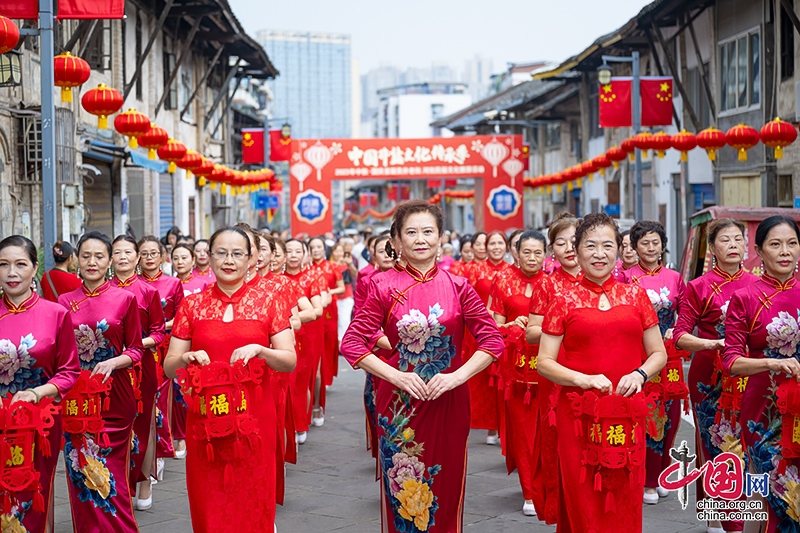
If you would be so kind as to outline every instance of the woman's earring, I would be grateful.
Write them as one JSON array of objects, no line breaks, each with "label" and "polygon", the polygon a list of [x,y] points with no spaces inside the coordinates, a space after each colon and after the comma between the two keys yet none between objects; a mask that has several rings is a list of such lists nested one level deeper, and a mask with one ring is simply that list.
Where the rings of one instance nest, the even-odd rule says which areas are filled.
[{"label": "woman's earring", "polygon": [[396,256],[397,260],[400,260],[402,255],[402,250],[398,250]]},{"label": "woman's earring", "polygon": [[761,275],[765,274],[765,265],[763,260],[761,260]]},{"label": "woman's earring", "polygon": [[715,256],[713,254],[712,256],[712,269],[716,267],[717,261]]},{"label": "woman's earring", "polygon": [[142,270],[140,265],[137,264],[135,271],[137,275],[141,275],[142,274]]},{"label": "woman's earring", "polygon": [[441,247],[439,247],[437,252],[436,263],[441,262],[441,257],[442,251]]},{"label": "woman's earring", "polygon": [[249,282],[250,278],[250,274],[249,269],[246,273],[245,280],[245,282]]}]

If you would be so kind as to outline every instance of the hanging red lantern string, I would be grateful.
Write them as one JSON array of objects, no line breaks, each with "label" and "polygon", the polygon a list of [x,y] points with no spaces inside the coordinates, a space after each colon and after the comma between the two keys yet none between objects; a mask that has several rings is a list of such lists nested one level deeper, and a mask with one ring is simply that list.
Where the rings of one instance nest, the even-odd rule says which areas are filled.
[{"label": "hanging red lantern string", "polygon": [[207,177],[211,176],[215,170],[215,166],[212,161],[201,156],[201,164],[193,169],[193,173],[199,177],[198,181],[198,185],[202,187],[206,185],[207,181]]},{"label": "hanging red lantern string", "polygon": [[671,137],[671,147],[681,152],[680,159],[683,163],[688,161],[688,156],[687,152],[697,147],[697,137],[693,134],[684,129]]},{"label": "hanging red lantern string", "polygon": [[185,155],[181,160],[176,162],[176,166],[185,170],[187,179],[191,178],[193,172],[203,164],[203,158],[199,153],[193,150],[187,150]]},{"label": "hanging red lantern string", "polygon": [[611,166],[611,161],[606,154],[601,154],[592,159],[596,169],[598,170],[601,176],[605,176],[605,169]]},{"label": "hanging red lantern string", "polygon": [[774,149],[774,156],[776,160],[782,159],[783,155],[783,148],[791,144],[797,139],[798,133],[796,128],[791,124],[776,117],[775,119],[769,122],[762,127],[760,133],[761,140],[765,145]]},{"label": "hanging red lantern string", "polygon": [[738,153],[738,161],[742,162],[747,160],[747,150],[755,146],[759,141],[759,134],[756,129],[744,124],[740,124],[733,127],[726,132],[725,136],[727,144],[736,149]]},{"label": "hanging red lantern string", "polygon": [[114,128],[121,134],[129,137],[129,141],[128,145],[132,150],[138,148],[137,137],[148,132],[151,126],[150,120],[147,116],[133,109],[130,109],[116,116],[114,123]]},{"label": "hanging red lantern string", "polygon": [[653,148],[653,135],[648,132],[641,132],[632,137],[632,142],[635,148],[639,149],[642,153],[643,158],[648,158],[648,151]]},{"label": "hanging red lantern string", "polygon": [[61,88],[61,102],[72,102],[72,88],[80,86],[89,79],[91,72],[89,65],[86,61],[79,57],[73,56],[68,52],[64,52],[54,58],[54,73],[55,85]]},{"label": "hanging red lantern string", "polygon": [[672,144],[671,136],[661,130],[660,132],[650,136],[650,144],[651,148],[655,151],[659,159],[663,159],[665,155],[666,150],[670,149]]},{"label": "hanging red lantern string", "polygon": [[123,98],[121,93],[115,89],[107,87],[105,84],[99,84],[98,87],[91,89],[84,94],[81,101],[84,109],[89,113],[98,117],[98,129],[108,129],[108,116],[117,112],[123,107]]},{"label": "hanging red lantern string", "polygon": [[20,34],[19,29],[12,20],[4,16],[0,15],[0,54],[6,54],[15,48],[19,41]]},{"label": "hanging red lantern string", "polygon": [[696,138],[698,146],[706,150],[710,161],[715,161],[717,152],[719,150],[726,145],[726,138],[724,132],[712,127],[710,127],[697,134]]},{"label": "hanging red lantern string", "polygon": [[[597,170],[596,166],[593,159],[585,161],[581,164],[581,171],[584,176],[588,176],[589,182],[593,182],[594,178],[594,174]],[[582,186],[582,183],[577,185]]]},{"label": "hanging red lantern string", "polygon": [[177,169],[177,162],[182,160],[187,155],[187,149],[185,145],[174,139],[169,138],[165,145],[157,149],[157,153],[159,158],[169,163],[168,170],[169,173],[174,173]]},{"label": "hanging red lantern string", "polygon": [[148,149],[148,159],[153,160],[157,159],[157,150],[168,143],[169,136],[166,130],[152,123],[150,129],[145,133],[137,138],[139,145]]},{"label": "hanging red lantern string", "polygon": [[624,161],[628,153],[627,151],[617,146],[613,146],[606,151],[606,156],[612,163],[614,169],[618,169],[620,162]]},{"label": "hanging red lantern string", "polygon": [[626,138],[620,143],[620,147],[628,156],[632,163],[635,159],[635,146],[632,138]]}]

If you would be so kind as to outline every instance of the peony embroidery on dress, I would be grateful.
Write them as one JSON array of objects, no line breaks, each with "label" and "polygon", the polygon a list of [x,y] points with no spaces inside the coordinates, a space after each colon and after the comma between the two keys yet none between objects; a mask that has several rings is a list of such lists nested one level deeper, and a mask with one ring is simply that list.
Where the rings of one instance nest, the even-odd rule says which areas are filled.
[{"label": "peony embroidery on dress", "polygon": [[782,311],[767,325],[767,343],[768,347],[764,350],[764,354],[768,357],[773,358],[783,358],[794,357],[800,360],[800,350],[798,350],[798,344],[800,344],[800,310],[798,310],[798,319],[796,319],[789,313]]},{"label": "peony embroidery on dress", "polygon": [[413,309],[396,323],[400,340],[398,347],[400,357],[398,366],[401,371],[408,371],[410,366],[414,367],[413,372],[419,375],[426,382],[449,367],[455,354],[455,348],[452,343],[452,335],[441,336],[445,329],[438,321],[444,312],[438,303],[429,307],[429,313],[427,317],[419,310]]},{"label": "peony embroidery on dress", "polygon": [[725,339],[725,323],[728,307],[731,300],[727,300],[721,307],[721,315],[719,320],[715,326],[715,329],[718,335],[718,339]]},{"label": "peony embroidery on dress", "polygon": [[38,386],[42,384],[42,368],[34,368],[36,359],[31,356],[30,351],[36,344],[36,340],[31,333],[21,338],[17,347],[10,339],[0,339],[0,397],[9,394],[14,394],[19,391]]},{"label": "peony embroidery on dress", "polygon": [[91,501],[95,506],[116,517],[116,508],[110,499],[117,495],[116,482],[113,475],[106,466],[106,458],[111,451],[111,448],[101,448],[87,435],[85,448],[82,450],[86,458],[86,465],[82,468],[80,467],[78,450],[73,447],[71,439],[67,434],[64,447],[68,477],[71,482],[80,490],[79,499],[83,502]]},{"label": "peony embroidery on dress", "polygon": [[415,410],[411,407],[409,394],[396,390],[392,408],[392,420],[384,416],[378,416],[378,423],[383,430],[383,434],[380,438],[380,457],[384,490],[389,497],[394,517],[394,526],[398,533],[417,533],[426,531],[435,524],[434,516],[438,508],[437,498],[431,489],[436,475],[442,470],[440,465],[427,466],[420,459],[424,449],[423,443],[415,441],[415,431],[410,426],[410,421],[415,415]]},{"label": "peony embroidery on dress", "polygon": [[0,530],[4,533],[27,533],[28,530],[24,527],[23,522],[27,511],[31,509],[32,505],[32,501],[22,502],[18,505],[13,505],[11,508],[9,513],[0,515]]},{"label": "peony embroidery on dress", "polygon": [[75,329],[75,333],[77,344],[81,368],[83,370],[92,370],[96,364],[112,358],[116,355],[115,349],[103,335],[109,328],[107,321],[104,319],[98,322],[95,329],[85,324],[81,324]]},{"label": "peony embroidery on dress", "polygon": [[659,321],[659,327],[662,337],[668,329],[674,327],[675,321],[675,314],[672,308],[672,303],[669,298],[670,292],[667,287],[662,287],[659,292],[651,289],[646,290],[647,294],[656,313]]}]

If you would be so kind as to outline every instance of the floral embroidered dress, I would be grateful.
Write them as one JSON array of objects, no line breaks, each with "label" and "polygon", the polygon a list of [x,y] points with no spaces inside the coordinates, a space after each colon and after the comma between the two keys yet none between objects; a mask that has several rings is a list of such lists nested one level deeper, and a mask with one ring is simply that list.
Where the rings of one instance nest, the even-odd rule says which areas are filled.
[{"label": "floral embroidered dress", "polygon": [[[643,464],[645,444],[643,429],[646,411],[642,392],[638,394],[629,403],[641,402],[641,414],[632,417],[631,431],[598,434],[593,417],[576,414],[573,408],[575,400],[598,391],[584,391],[578,387],[560,387],[557,412],[558,449],[562,492],[558,520],[558,531],[594,533],[642,533]],[[556,336],[563,335],[563,354],[558,355],[558,363],[570,369],[586,374],[603,374],[616,386],[621,378],[641,365],[643,349],[643,332],[659,322],[644,291],[631,285],[619,283],[611,277],[601,285],[584,278],[572,290],[557,293],[544,317],[543,332]],[[604,446],[632,446],[631,455],[638,456],[638,464],[628,464],[621,468],[593,467],[586,459],[590,445],[600,443]],[[612,306],[604,311],[598,308],[603,294]]]},{"label": "floral embroidered dress", "polygon": [[[322,362],[321,371],[323,387],[331,385],[338,372],[339,346],[338,337],[338,307],[336,301],[336,297],[332,297],[333,302],[324,308],[322,320],[324,335],[324,351],[322,355]],[[318,262],[312,262],[310,268],[315,270],[322,274],[327,285],[327,289],[332,290],[337,288],[337,283],[343,279],[341,271],[330,261],[324,259]],[[325,404],[321,402],[324,409]]]},{"label": "floral embroidered dress", "polygon": [[[172,428],[176,425],[174,418],[174,402],[181,402],[179,388],[174,380],[164,378],[159,382],[156,399],[157,413],[157,432],[158,436],[156,454],[157,458],[174,458],[173,439],[185,434],[185,426]],[[142,279],[159,292],[165,322],[169,322],[174,319],[178,307],[184,298],[184,294],[181,279],[166,275],[160,270],[154,278],[143,274]],[[162,358],[166,355],[169,344],[168,334],[157,350],[158,356]],[[163,365],[163,361],[158,360],[159,365]],[[163,377],[163,371],[159,371],[159,375]],[[173,432],[177,433],[177,437]]]},{"label": "floral embroidered dress", "polygon": [[[301,329],[295,332],[295,345],[297,356],[297,363],[289,384],[289,392],[293,415],[293,425],[297,432],[308,431],[311,417],[311,405],[308,399],[309,393],[313,395],[316,370],[320,362],[323,333],[322,319],[317,319],[301,325]],[[320,294],[320,286],[317,282],[316,273],[310,270],[302,270],[294,274],[285,273],[281,275],[290,281],[290,284],[300,290],[294,295],[298,298],[304,296],[309,299]]]},{"label": "floral embroidered dress", "polygon": [[[556,408],[560,386],[556,385],[542,376],[538,376],[538,419],[533,452],[533,501],[538,517],[549,524],[555,524],[558,516],[560,483],[559,470],[558,437],[556,429]],[[554,300],[557,296],[570,291],[580,282],[581,274],[574,276],[558,267],[552,274],[540,277],[534,285],[530,301],[529,314],[545,317]],[[560,353],[563,354],[563,345]]]},{"label": "floral embroidered dress", "polygon": [[[702,350],[693,354],[688,376],[689,391],[697,430],[695,447],[699,456],[697,463],[701,465],[725,451],[738,451],[742,455],[739,439],[740,428],[737,424],[731,425],[730,421],[718,418],[718,403],[722,389],[721,371],[717,366],[719,352],[715,350]],[[730,300],[734,292],[755,282],[758,278],[741,269],[732,275],[716,267],[688,284],[674,332],[676,342],[685,334],[693,334],[702,339],[725,339],[724,319]],[[741,530],[742,523],[724,522],[722,527],[727,531]],[[698,498],[703,499],[702,484],[696,484]]]},{"label": "floral embroidered dress", "polygon": [[[534,449],[539,418],[539,409],[537,361],[539,345],[526,344],[525,329],[515,325],[501,328],[505,339],[506,349],[500,361],[500,378],[503,384],[500,390],[504,407],[501,423],[501,441],[506,451],[506,465],[509,474],[517,469],[524,499],[532,500],[536,494],[533,475],[536,456]],[[529,317],[530,297],[525,295],[529,288],[532,296],[533,286],[541,283],[545,275],[540,271],[529,278],[517,267],[513,267],[497,275],[492,289],[491,312],[504,317],[508,325],[520,316]]]},{"label": "floral embroidered dress", "polygon": [[[750,376],[743,395],[740,417],[742,441],[746,449],[750,471],[759,474],[769,474],[769,484],[767,532],[796,533],[800,530],[800,458],[783,458],[780,441],[783,435],[782,417],[776,402],[776,390],[788,378],[782,373],[762,372]],[[738,357],[762,358],[800,358],[800,287],[794,277],[784,283],[763,274],[758,280],[736,291],[731,297],[725,320],[725,347],[722,354],[723,370],[729,374],[733,363]],[[790,431],[796,432],[796,425]],[[792,442],[797,443],[793,435]]]},{"label": "floral embroidered dress", "polygon": [[[61,396],[65,395],[75,383],[80,371],[71,317],[61,305],[44,300],[34,292],[30,298],[17,307],[4,296],[0,301],[0,396],[12,396],[19,391],[49,383],[57,387]],[[32,509],[34,494],[30,492],[18,494],[21,505],[11,509],[11,513],[2,517],[3,531],[27,531],[31,533],[44,533],[52,518],[49,514],[49,505],[45,505],[45,512],[37,512]],[[50,501],[62,437],[61,428],[61,416],[57,415],[48,436],[50,455],[46,458],[40,448],[35,448],[34,464],[42,485],[42,495],[45,502]]]},{"label": "floral embroidered dress", "polygon": [[[261,450],[238,459],[232,437],[220,437],[214,444],[214,461],[209,460],[205,438],[195,425],[201,415],[192,411],[188,412],[187,427],[192,429],[187,440],[186,480],[193,530],[197,533],[222,531],[253,532],[269,532],[273,530],[275,513],[277,419],[270,379],[264,378],[260,384],[248,383],[244,385],[247,398],[260,398],[247,404],[248,413],[255,417]],[[255,284],[247,283],[230,297],[221,291],[215,283],[209,290],[188,297],[178,310],[173,329],[173,335],[178,338],[191,341],[191,351],[206,350],[212,362],[229,362],[234,349],[250,344],[269,346],[271,337],[290,327],[289,317],[277,311],[268,293]],[[233,311],[233,321],[223,322],[223,316],[230,305]]]},{"label": "floral embroidered dress", "polygon": [[[463,531],[464,495],[470,401],[467,385],[462,385],[445,393],[434,401],[417,401],[388,382],[379,379],[376,386],[376,404],[382,492],[381,516],[383,533],[459,533]],[[373,278],[365,306],[355,317],[342,342],[342,354],[354,366],[371,352],[370,341],[381,327],[394,348],[385,362],[399,370],[415,372],[426,382],[440,372],[453,372],[463,364],[459,349],[465,329],[471,331],[481,350],[497,358],[504,348],[502,338],[477,294],[464,278],[453,276],[434,267],[424,274],[410,267],[403,271],[391,271]]]},{"label": "floral embroidered dress", "polygon": [[[471,402],[471,428],[475,429],[498,430],[500,426],[500,405],[498,401],[498,382],[496,373],[498,369],[493,365],[473,377],[468,383]],[[490,259],[476,263],[470,270],[467,278],[476,291],[484,305],[488,305],[492,287],[495,277],[500,273],[509,270],[513,267],[504,261],[494,264]],[[472,356],[476,348],[475,340],[467,333],[464,340],[462,357],[466,361]]]},{"label": "floral embroidered dress", "polygon": [[196,294],[206,289],[206,287],[214,282],[203,276],[197,276],[192,273],[185,279],[178,278],[181,283],[184,297],[188,296],[192,294]]},{"label": "floral embroidered dress", "polygon": [[[133,513],[129,479],[134,420],[137,412],[137,402],[135,397],[133,368],[113,372],[109,409],[103,412],[104,427],[103,432],[108,438],[109,446],[103,447],[104,440],[99,442],[94,434],[86,437],[86,448],[81,450],[89,463],[81,469],[79,465],[79,450],[74,447],[73,441],[80,442],[74,435],[65,434],[64,453],[74,530],[81,533],[132,532],[139,531]],[[136,365],[143,357],[142,330],[136,297],[129,291],[115,287],[108,280],[95,290],[90,292],[83,284],[79,289],[60,296],[59,303],[69,311],[73,323],[81,370],[88,373],[99,363],[121,355],[128,355]]]},{"label": "floral embroidered dress", "polygon": [[[626,280],[645,289],[659,320],[659,329],[663,336],[668,329],[674,328],[677,315],[680,312],[685,290],[685,284],[679,273],[659,265],[651,271],[640,262],[624,272]],[[648,431],[647,440],[647,478],[644,486],[652,488],[658,487],[658,475],[673,462],[668,452],[674,442],[681,421],[680,402],[669,400],[664,403],[665,418],[655,414],[656,435],[651,435]],[[661,408],[661,402],[658,402],[657,409]]]},{"label": "floral embroidered dress", "polygon": [[[145,481],[151,475],[155,475],[155,465],[148,465],[147,471],[143,471],[143,462],[149,443],[155,401],[159,380],[159,371],[157,366],[155,350],[144,350],[142,359],[136,370],[139,375],[139,387],[141,394],[142,412],[137,414],[134,424],[134,434],[131,459],[132,465],[130,480],[132,492],[137,481]],[[141,280],[138,275],[134,275],[124,281],[115,276],[110,280],[113,285],[133,293],[136,298],[142,329],[142,338],[151,337],[157,345],[162,342],[166,334],[162,309],[159,295],[156,289]]]}]

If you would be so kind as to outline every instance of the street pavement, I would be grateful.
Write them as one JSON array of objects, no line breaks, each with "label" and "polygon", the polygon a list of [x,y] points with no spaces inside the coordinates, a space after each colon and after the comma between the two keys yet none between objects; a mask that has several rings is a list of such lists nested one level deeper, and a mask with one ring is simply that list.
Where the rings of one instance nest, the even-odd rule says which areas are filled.
[{"label": "street pavement", "polygon": [[[286,505],[277,509],[277,526],[280,533],[375,533],[380,531],[379,487],[375,480],[375,464],[365,447],[364,415],[362,399],[363,372],[352,370],[341,358],[338,378],[328,392],[329,411],[323,427],[311,429],[307,442],[300,447],[298,465],[288,465],[286,485]],[[556,529],[521,513],[523,500],[516,473],[507,475],[500,447],[485,445],[485,431],[472,431],[469,442],[469,465],[466,489],[465,532],[529,533],[552,532]],[[142,533],[188,533],[192,531],[185,483],[184,460],[167,460],[164,480],[154,486],[154,504],[150,510],[135,512]],[[650,533],[705,533],[705,528],[697,521],[691,504],[684,512],[673,492],[656,506],[644,506],[644,531]],[[62,459],[57,475],[55,533],[72,532],[70,511]],[[676,441],[686,440],[693,447],[693,428],[684,418]],[[693,488],[690,497],[694,501]]]}]

